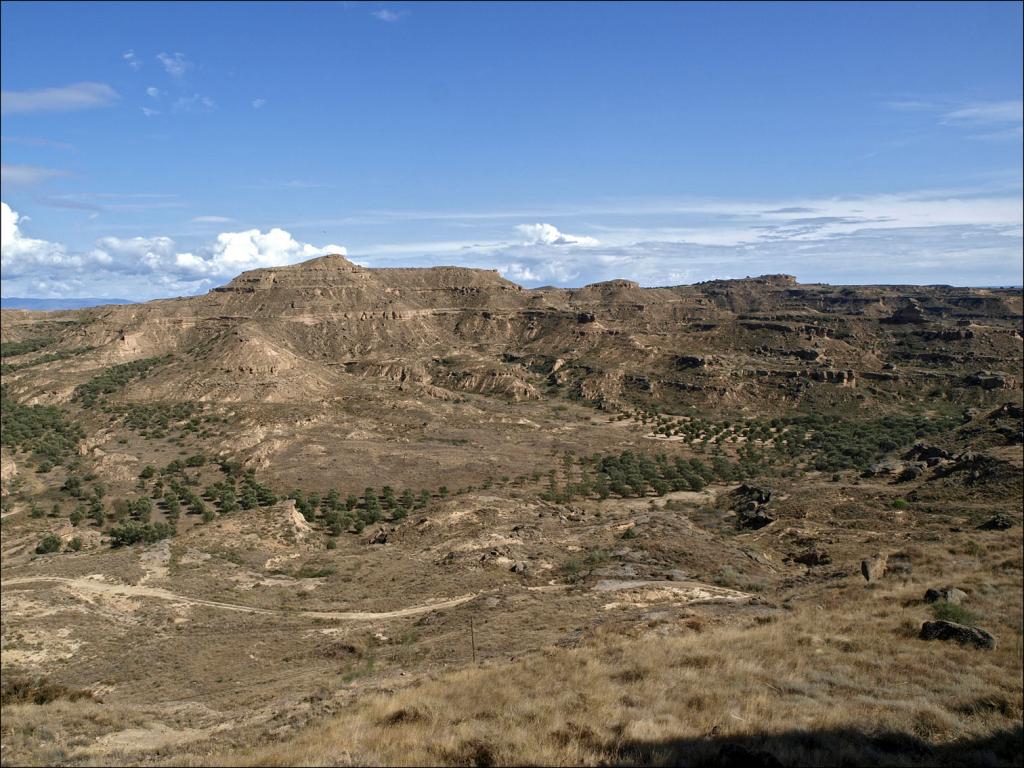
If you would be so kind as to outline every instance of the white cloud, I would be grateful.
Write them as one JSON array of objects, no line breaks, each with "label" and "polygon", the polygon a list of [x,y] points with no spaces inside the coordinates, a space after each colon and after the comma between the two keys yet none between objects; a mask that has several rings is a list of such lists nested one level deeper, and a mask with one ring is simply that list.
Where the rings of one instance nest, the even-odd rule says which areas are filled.
[{"label": "white cloud", "polygon": [[156,56],[167,73],[173,77],[180,78],[192,67],[192,63],[182,53],[178,52],[171,54],[162,52]]},{"label": "white cloud", "polygon": [[1006,100],[1002,101],[977,102],[965,105],[944,114],[943,122],[947,124],[958,124],[983,125],[1013,123],[1021,123],[1024,118],[1024,103],[1020,100]]},{"label": "white cloud", "polygon": [[576,236],[560,232],[555,226],[545,223],[527,224],[517,226],[517,230],[527,238],[526,244],[595,246],[599,245],[599,241],[593,237],[581,236]]},{"label": "white cloud", "polygon": [[401,17],[405,15],[405,11],[395,11],[384,8],[372,12],[372,15],[379,20],[388,23],[393,23],[398,21]]},{"label": "white cloud", "polygon": [[29,186],[41,183],[50,179],[69,175],[66,171],[28,165],[2,164],[0,168],[0,180],[6,186]]},{"label": "white cloud", "polygon": [[193,217],[190,221],[193,223],[229,223],[233,221],[231,218],[222,216],[212,215],[201,216]]},{"label": "white cloud", "polygon": [[254,109],[259,109],[266,105],[267,101],[265,98],[256,98],[250,103]]},{"label": "white cloud", "polygon": [[[193,249],[183,249],[171,238],[163,236],[122,238],[111,236],[98,238],[93,249],[80,253],[70,252],[61,244],[28,237],[21,229],[27,219],[2,203],[2,265],[6,290],[23,290],[44,281],[53,286],[58,281],[74,280],[73,285],[93,284],[98,289],[112,289],[144,295],[190,292],[233,277],[244,270],[292,264],[326,254],[347,254],[344,247],[332,244],[320,247],[297,240],[288,232],[275,227],[264,233],[257,229],[221,233],[213,240]],[[224,217],[204,217],[218,220]]]},{"label": "white cloud", "polygon": [[160,110],[158,110],[146,107],[141,107],[140,109],[144,116],[148,118],[154,116],[162,114]]},{"label": "white cloud", "polygon": [[0,111],[4,114],[26,113],[44,111],[67,111],[107,106],[117,101],[119,96],[113,88],[105,83],[89,82],[82,82],[65,86],[31,91],[3,91],[0,95]]},{"label": "white cloud", "polygon": [[141,67],[141,62],[138,58],[133,50],[127,50],[122,56],[123,59],[133,70],[138,71]]},{"label": "white cloud", "polygon": [[235,232],[221,233],[208,251],[201,267],[205,274],[212,274],[220,276],[231,276],[247,269],[295,263],[321,255],[332,254],[346,255],[345,247],[334,245],[318,247],[295,240],[289,232],[273,227],[265,234],[257,229]]},{"label": "white cloud", "polygon": [[75,258],[68,255],[62,245],[26,236],[21,230],[20,223],[27,220],[9,207],[8,203],[0,203],[0,260],[5,280],[27,274],[41,268],[62,268],[74,264]]},{"label": "white cloud", "polygon": [[161,91],[157,87],[153,86],[149,86],[146,90],[147,95],[154,99],[159,99],[161,95]]},{"label": "white cloud", "polygon": [[210,112],[216,110],[217,106],[214,100],[211,97],[194,94],[190,96],[182,96],[175,101],[172,106],[172,111],[177,112]]},{"label": "white cloud", "polygon": [[[646,285],[664,285],[785,271],[805,281],[896,283],[1019,284],[1022,258],[1022,218],[1020,194],[979,194],[979,190],[938,190],[895,195],[763,201],[671,201],[587,207],[562,215],[568,219],[608,214],[609,225],[587,224],[601,239],[588,238],[588,247],[565,247],[584,239],[566,235],[550,224],[523,225],[517,228],[526,242],[476,240],[387,245],[356,249],[356,256],[369,255],[372,266],[421,266],[447,264],[495,268],[508,278],[529,285],[547,284],[576,285],[614,278],[629,278]],[[487,217],[502,221],[504,212],[495,212]],[[628,226],[614,224],[629,215]]]}]

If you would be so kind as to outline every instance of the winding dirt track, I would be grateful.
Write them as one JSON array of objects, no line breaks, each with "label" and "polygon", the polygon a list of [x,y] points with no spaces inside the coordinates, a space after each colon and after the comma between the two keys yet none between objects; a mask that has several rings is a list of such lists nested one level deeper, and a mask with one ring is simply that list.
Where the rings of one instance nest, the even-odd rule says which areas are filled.
[{"label": "winding dirt track", "polygon": [[128,597],[151,598],[187,604],[262,615],[328,619],[344,621],[369,621],[405,617],[458,606],[477,597],[475,593],[387,612],[366,612],[308,611],[260,608],[185,596],[158,587],[110,583],[93,577],[69,578],[50,576],[4,579],[2,585],[5,590],[12,585],[45,582],[55,583],[70,588],[73,592]]}]

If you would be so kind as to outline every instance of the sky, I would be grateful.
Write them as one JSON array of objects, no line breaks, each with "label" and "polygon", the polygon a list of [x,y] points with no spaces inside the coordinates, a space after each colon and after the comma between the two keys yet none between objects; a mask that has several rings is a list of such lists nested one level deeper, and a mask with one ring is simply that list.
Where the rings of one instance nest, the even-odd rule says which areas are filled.
[{"label": "sky", "polygon": [[804,282],[1014,285],[1022,284],[1022,7],[1021,3],[360,3],[70,3],[5,1],[2,13],[2,295],[39,297],[98,296],[137,300],[205,292],[247,269],[293,263],[331,252],[372,267],[454,265],[495,269],[522,285],[580,285],[619,277],[662,286],[785,272]]}]

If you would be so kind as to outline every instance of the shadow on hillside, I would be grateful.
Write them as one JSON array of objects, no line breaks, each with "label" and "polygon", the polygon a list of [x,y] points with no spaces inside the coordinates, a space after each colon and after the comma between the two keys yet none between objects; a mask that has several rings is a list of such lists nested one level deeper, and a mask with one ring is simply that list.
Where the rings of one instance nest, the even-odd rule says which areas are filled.
[{"label": "shadow on hillside", "polygon": [[721,766],[725,768],[780,768],[784,766],[972,766],[1024,766],[1024,728],[1018,727],[998,732],[989,737],[935,745],[910,734],[897,732],[868,733],[847,729],[816,731],[790,731],[772,734],[669,740],[657,742],[632,742],[623,744],[613,764],[622,766],[643,765],[670,766]]}]

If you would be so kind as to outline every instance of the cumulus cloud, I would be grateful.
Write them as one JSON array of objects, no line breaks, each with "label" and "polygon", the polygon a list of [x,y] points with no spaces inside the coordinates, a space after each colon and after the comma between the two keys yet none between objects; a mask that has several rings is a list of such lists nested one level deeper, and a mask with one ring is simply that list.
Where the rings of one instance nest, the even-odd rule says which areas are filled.
[{"label": "cumulus cloud", "polygon": [[5,279],[21,276],[41,268],[59,268],[74,265],[76,260],[68,255],[62,245],[29,237],[22,232],[21,223],[28,220],[13,211],[7,203],[0,203],[0,259]]},{"label": "cumulus cloud", "polygon": [[176,52],[172,54],[162,52],[157,55],[157,58],[164,68],[167,73],[173,77],[180,78],[192,67],[192,63],[181,52]]},{"label": "cumulus cloud", "polygon": [[256,98],[251,102],[251,106],[255,109],[259,109],[266,105],[267,101],[265,98]]},{"label": "cumulus cloud", "polygon": [[161,95],[161,91],[157,87],[153,86],[149,86],[146,90],[147,95],[154,99],[159,99]]},{"label": "cumulus cloud", "polygon": [[60,87],[28,91],[1,91],[0,96],[0,111],[4,114],[26,113],[46,111],[67,111],[108,106],[120,99],[118,93],[110,86],[104,83],[92,82],[82,82]]},{"label": "cumulus cloud", "polygon": [[601,244],[598,240],[592,237],[572,235],[560,232],[555,226],[544,223],[518,225],[517,230],[528,239],[525,244],[562,245],[595,246]]},{"label": "cumulus cloud", "polygon": [[346,253],[346,248],[335,245],[320,247],[298,241],[289,233],[277,227],[264,233],[257,229],[219,234],[214,242],[202,246],[194,251],[182,251],[172,239],[167,237],[135,238],[102,237],[97,242],[97,246],[89,255],[90,261],[122,274],[155,273],[174,276],[180,279],[230,278],[245,270],[291,264],[321,255]]},{"label": "cumulus cloud", "polygon": [[29,237],[21,227],[26,220],[4,202],[2,208],[2,263],[5,281],[12,289],[44,281],[51,285],[70,280],[77,286],[91,283],[108,290],[113,284],[123,291],[134,289],[142,294],[193,292],[221,282],[249,269],[286,265],[329,254],[346,255],[345,247],[333,244],[320,247],[298,240],[285,230],[273,228],[266,232],[257,229],[221,233],[213,241],[201,244],[196,249],[184,249],[174,239],[164,236],[122,238],[111,236],[98,238],[93,249],[79,253],[70,252],[61,244]]},{"label": "cumulus cloud", "polygon": [[405,12],[395,11],[385,8],[383,8],[372,12],[372,15],[379,20],[388,23],[394,23],[401,19],[401,17],[405,15]]},{"label": "cumulus cloud", "polygon": [[122,58],[132,70],[138,71],[141,67],[141,62],[133,50],[129,50],[122,54]]}]

